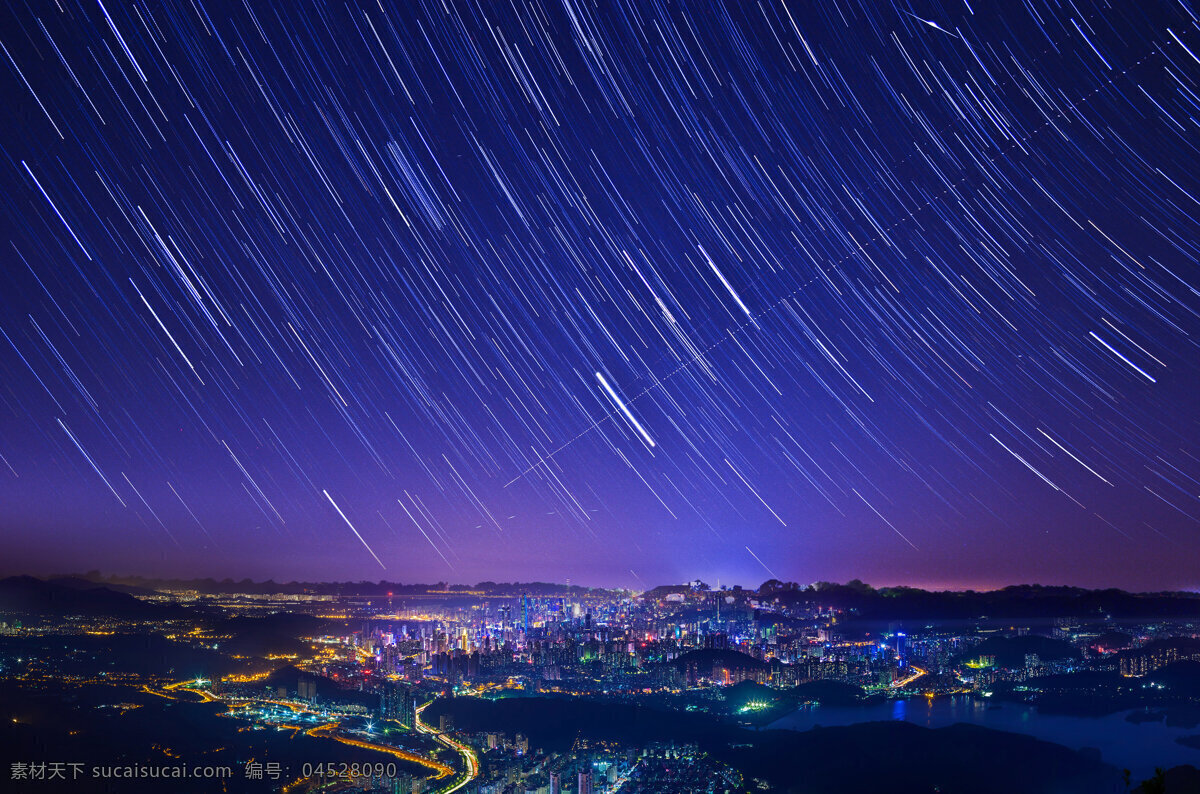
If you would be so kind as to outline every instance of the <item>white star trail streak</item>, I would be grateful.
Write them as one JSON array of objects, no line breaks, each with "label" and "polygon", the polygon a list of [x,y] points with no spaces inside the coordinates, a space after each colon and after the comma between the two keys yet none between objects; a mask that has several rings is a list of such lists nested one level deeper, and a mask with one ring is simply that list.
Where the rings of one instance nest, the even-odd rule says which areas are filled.
[{"label": "white star trail streak", "polygon": [[125,507],[125,502],[113,487],[106,477],[101,471],[87,451],[83,447],[68,427],[59,419],[58,424],[91,467],[104,483],[115,498]]},{"label": "white star trail streak", "polygon": [[371,555],[380,566],[382,568],[386,569],[386,567],[380,559],[362,537],[361,535],[326,490],[323,490],[324,495],[363,546]]},{"label": "white star trail streak", "polygon": [[777,578],[776,574],[746,545],[746,550],[756,562],[758,562],[767,573],[773,578]]},{"label": "white star trail streak", "polygon": [[629,424],[641,437],[648,447],[652,448],[656,446],[654,440],[626,406],[624,402],[600,372],[596,372],[595,377],[605,392]]},{"label": "white star trail streak", "polygon": [[884,516],[864,497],[856,489],[852,489],[856,496],[877,516],[896,534],[910,546],[915,550],[920,550],[911,541]]}]

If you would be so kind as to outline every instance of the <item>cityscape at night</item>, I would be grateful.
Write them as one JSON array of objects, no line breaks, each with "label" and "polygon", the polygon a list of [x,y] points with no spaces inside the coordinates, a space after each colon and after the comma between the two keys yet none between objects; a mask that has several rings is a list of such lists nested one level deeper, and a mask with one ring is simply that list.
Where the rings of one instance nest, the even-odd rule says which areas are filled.
[{"label": "cityscape at night", "polygon": [[1198,794],[1200,785],[1200,18],[1192,0],[290,0],[16,0],[0,10],[0,749],[0,791],[562,794],[738,793]]}]

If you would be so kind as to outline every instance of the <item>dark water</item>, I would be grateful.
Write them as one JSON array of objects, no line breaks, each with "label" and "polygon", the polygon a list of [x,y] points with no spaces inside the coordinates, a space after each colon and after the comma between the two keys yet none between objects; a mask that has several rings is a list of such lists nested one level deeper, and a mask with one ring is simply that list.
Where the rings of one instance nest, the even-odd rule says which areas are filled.
[{"label": "dark water", "polygon": [[842,726],[881,720],[901,720],[929,728],[941,728],[957,723],[969,723],[993,729],[1023,734],[1076,749],[1088,747],[1098,749],[1104,762],[1118,767],[1132,769],[1134,781],[1150,776],[1157,766],[1168,767],[1183,764],[1200,765],[1200,750],[1181,746],[1174,741],[1179,737],[1200,734],[1200,728],[1172,728],[1160,722],[1132,723],[1125,719],[1129,711],[1101,717],[1084,717],[1040,714],[1035,707],[966,696],[949,698],[896,700],[865,707],[806,706],[773,723],[768,727],[804,731],[816,726]]}]

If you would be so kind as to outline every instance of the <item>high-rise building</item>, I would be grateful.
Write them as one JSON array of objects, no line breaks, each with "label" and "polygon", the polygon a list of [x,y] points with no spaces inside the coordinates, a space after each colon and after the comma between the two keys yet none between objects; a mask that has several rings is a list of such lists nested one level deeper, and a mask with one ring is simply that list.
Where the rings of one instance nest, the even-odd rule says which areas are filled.
[{"label": "high-rise building", "polygon": [[549,776],[549,790],[550,794],[562,794],[561,785],[560,773],[556,772],[551,772]]},{"label": "high-rise building", "polygon": [[404,685],[393,682],[387,682],[381,695],[380,713],[383,718],[395,720],[408,727],[413,727],[415,723],[415,716],[416,702],[411,692]]},{"label": "high-rise building", "polygon": [[590,770],[584,770],[579,772],[578,777],[577,794],[593,794],[593,778]]}]

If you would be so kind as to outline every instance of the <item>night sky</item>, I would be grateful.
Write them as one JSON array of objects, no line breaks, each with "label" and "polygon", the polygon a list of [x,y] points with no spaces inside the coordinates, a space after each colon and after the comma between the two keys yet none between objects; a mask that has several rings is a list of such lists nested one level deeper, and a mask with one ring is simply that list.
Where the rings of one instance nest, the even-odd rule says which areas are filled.
[{"label": "night sky", "polygon": [[37,2],[0,10],[4,94],[0,135],[0,567],[5,573],[86,570],[153,575],[414,581],[551,580],[641,588],[695,577],[754,585],[769,577],[977,588],[1029,581],[1152,589],[1200,587],[1200,267],[1200,26],[1189,2],[993,2],[540,2]]}]

